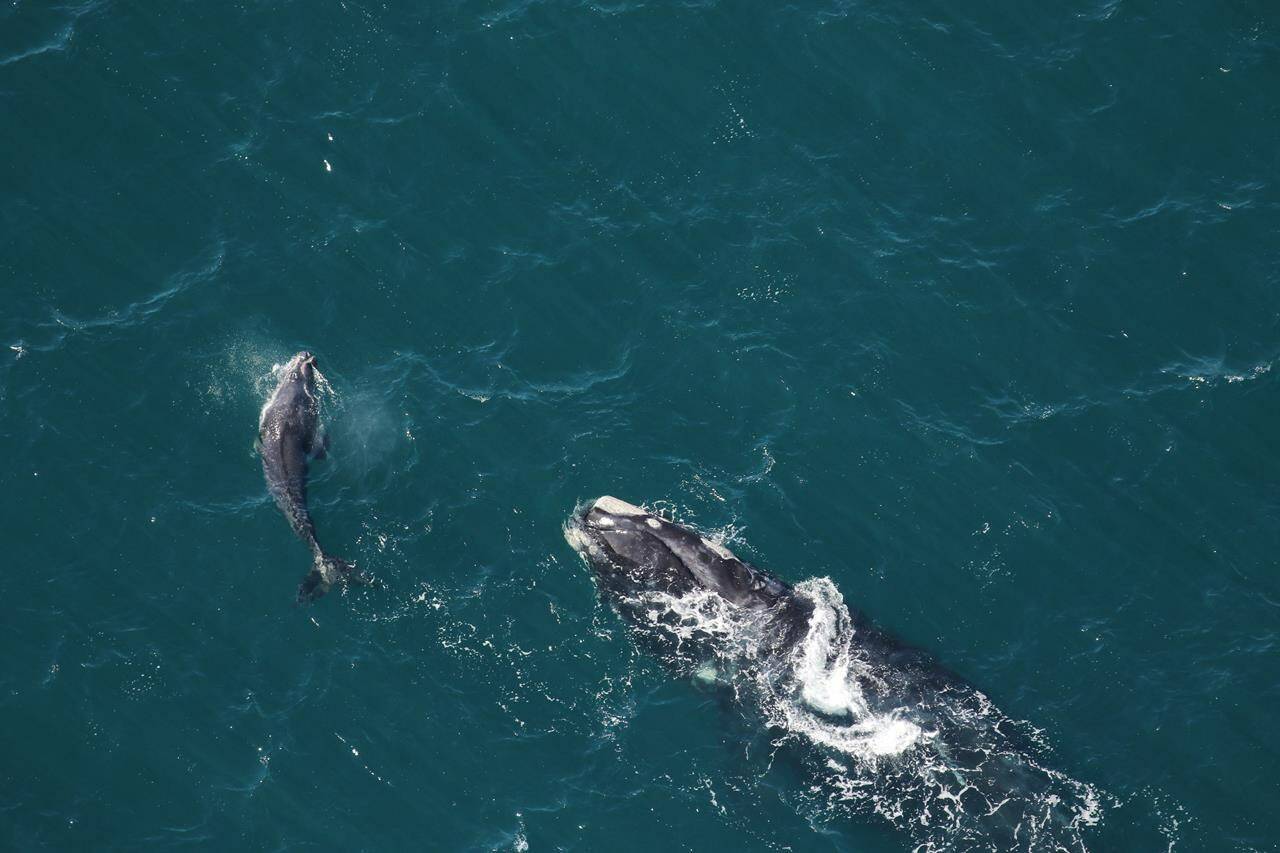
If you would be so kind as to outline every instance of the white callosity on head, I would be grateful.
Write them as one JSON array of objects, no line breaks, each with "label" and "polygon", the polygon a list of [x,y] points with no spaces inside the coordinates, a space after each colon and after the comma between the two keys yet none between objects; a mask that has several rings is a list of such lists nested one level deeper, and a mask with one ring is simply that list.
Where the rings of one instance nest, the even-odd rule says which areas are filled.
[{"label": "white callosity on head", "polygon": [[593,509],[616,516],[644,516],[648,514],[641,508],[625,502],[611,496],[602,496],[593,503]]}]

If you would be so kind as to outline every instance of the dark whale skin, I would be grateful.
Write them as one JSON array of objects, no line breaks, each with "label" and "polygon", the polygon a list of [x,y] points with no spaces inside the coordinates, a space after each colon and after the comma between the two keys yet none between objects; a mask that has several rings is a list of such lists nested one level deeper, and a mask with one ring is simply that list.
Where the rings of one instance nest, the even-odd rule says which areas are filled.
[{"label": "dark whale skin", "polygon": [[324,458],[328,442],[320,426],[317,380],[320,376],[314,355],[304,351],[294,356],[282,369],[277,387],[261,412],[257,445],[268,490],[295,533],[311,550],[315,563],[298,588],[297,601],[304,604],[323,596],[336,582],[359,577],[352,564],[326,553],[317,540],[315,527],[307,505],[307,488],[310,460]]}]

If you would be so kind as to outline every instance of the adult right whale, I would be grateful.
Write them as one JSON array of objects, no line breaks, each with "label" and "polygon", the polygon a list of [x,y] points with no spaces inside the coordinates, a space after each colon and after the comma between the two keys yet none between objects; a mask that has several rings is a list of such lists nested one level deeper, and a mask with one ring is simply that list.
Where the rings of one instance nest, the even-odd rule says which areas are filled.
[{"label": "adult right whale", "polygon": [[899,641],[850,608],[830,579],[813,579],[792,585],[739,558],[714,538],[607,495],[576,509],[564,527],[566,539],[592,569],[600,592],[628,622],[638,643],[656,653],[668,668],[699,683],[721,685],[784,742],[793,743],[820,781],[806,793],[821,813],[879,814],[914,838],[914,850],[1085,850],[1084,831],[1102,818],[1099,791],[1040,764],[1039,730],[1001,714],[984,694],[919,650]]}]

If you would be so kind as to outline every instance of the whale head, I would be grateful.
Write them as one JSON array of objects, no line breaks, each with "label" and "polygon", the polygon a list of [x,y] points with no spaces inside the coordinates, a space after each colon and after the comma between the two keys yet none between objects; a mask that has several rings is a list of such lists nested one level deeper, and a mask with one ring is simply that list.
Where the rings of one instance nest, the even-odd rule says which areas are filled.
[{"label": "whale head", "polygon": [[711,590],[733,603],[746,605],[771,604],[788,591],[785,585],[743,563],[722,545],[699,535],[691,529],[662,518],[642,508],[610,496],[604,496],[578,509],[566,524],[565,535],[568,542],[587,561],[604,591],[624,596],[644,591],[658,591],[680,596],[696,589]]},{"label": "whale head", "polygon": [[308,351],[301,351],[292,357],[284,369],[284,376],[303,382],[309,387],[315,386],[316,378],[320,375],[316,357]]}]

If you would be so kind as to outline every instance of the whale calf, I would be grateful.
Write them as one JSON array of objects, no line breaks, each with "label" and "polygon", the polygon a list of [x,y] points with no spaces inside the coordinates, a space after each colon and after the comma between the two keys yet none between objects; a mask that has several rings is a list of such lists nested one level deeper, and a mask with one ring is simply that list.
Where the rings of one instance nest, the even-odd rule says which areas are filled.
[{"label": "whale calf", "polygon": [[1039,731],[1002,714],[981,691],[939,665],[928,653],[898,641],[848,605],[830,579],[811,579],[792,585],[743,560],[715,539],[608,495],[576,509],[564,527],[565,538],[590,566],[601,594],[629,623],[633,637],[679,675],[728,688],[737,703],[765,724],[773,744],[792,743],[820,781],[808,790],[820,810],[880,815],[914,838],[914,849],[1084,850],[1083,831],[1101,818],[1099,792],[1039,763]]},{"label": "whale calf", "polygon": [[310,459],[324,458],[327,448],[327,439],[320,424],[317,382],[323,380],[313,354],[303,351],[295,355],[282,369],[277,387],[261,411],[257,444],[268,489],[293,530],[311,549],[315,564],[301,583],[297,595],[298,603],[311,601],[323,595],[337,582],[350,579],[365,580],[352,564],[327,554],[319,544],[307,503],[307,483]]}]

